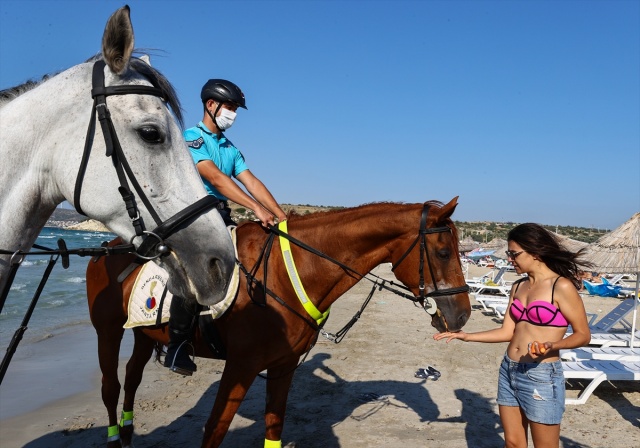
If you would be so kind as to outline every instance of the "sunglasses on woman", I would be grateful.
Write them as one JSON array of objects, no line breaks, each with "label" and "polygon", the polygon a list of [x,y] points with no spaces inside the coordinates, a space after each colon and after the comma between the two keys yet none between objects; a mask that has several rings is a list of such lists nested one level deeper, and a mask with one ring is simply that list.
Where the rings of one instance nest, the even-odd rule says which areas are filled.
[{"label": "sunglasses on woman", "polygon": [[508,250],[504,252],[506,254],[508,259],[510,259],[515,260],[518,256],[524,252],[525,252],[524,250],[517,252],[509,250]]}]

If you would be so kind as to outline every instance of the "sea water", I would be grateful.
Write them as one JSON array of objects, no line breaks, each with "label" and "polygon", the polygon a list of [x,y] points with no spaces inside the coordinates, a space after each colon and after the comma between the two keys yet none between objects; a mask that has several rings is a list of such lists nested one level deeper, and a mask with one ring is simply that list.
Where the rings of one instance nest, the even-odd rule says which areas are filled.
[{"label": "sea water", "polygon": [[[23,337],[16,349],[0,388],[0,421],[24,414],[74,394],[94,390],[99,394],[98,376],[97,337],[91,325],[87,303],[85,272],[91,258],[70,254],[68,269],[63,269],[62,258],[58,259],[41,294]],[[21,326],[25,315],[46,269],[50,256],[33,255],[25,257],[14,280],[0,317],[0,356],[4,357],[16,330]],[[63,239],[69,249],[101,247],[102,242],[112,240],[116,235],[106,233],[44,228],[35,244],[56,250],[58,240]],[[126,334],[121,349],[121,353],[131,353],[132,337]]]},{"label": "sea water", "polygon": [[[67,327],[90,322],[87,303],[85,274],[90,257],[81,257],[77,255],[69,255],[69,269],[63,269],[61,257],[58,259],[44,287],[24,335],[24,342],[42,340],[54,332],[62,330]],[[0,317],[0,349],[3,354],[16,329],[20,326],[50,260],[50,256],[34,255],[25,257],[15,277]],[[116,236],[109,233],[68,230],[45,227],[37,239],[36,244],[55,250],[59,239],[64,239],[68,249],[100,247],[102,242],[112,240]]]}]

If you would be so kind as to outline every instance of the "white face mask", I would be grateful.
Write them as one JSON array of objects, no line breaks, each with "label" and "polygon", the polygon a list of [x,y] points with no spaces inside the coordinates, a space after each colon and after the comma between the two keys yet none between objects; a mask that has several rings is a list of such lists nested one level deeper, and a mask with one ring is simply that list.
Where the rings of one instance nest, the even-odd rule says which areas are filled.
[{"label": "white face mask", "polygon": [[229,129],[233,124],[235,120],[237,113],[223,107],[220,110],[220,115],[216,117],[216,124],[218,128],[222,131]]}]

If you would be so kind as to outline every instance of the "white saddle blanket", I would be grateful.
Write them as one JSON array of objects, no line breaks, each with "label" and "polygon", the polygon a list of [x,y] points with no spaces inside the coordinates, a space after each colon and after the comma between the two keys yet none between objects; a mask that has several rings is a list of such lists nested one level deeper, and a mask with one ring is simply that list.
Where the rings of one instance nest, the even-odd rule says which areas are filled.
[{"label": "white saddle blanket", "polygon": [[[166,323],[169,319],[169,312],[171,301],[173,296],[171,292],[165,291],[168,278],[168,273],[156,264],[152,262],[145,263],[138,274],[129,300],[128,311],[128,319],[123,328],[131,328],[139,326],[157,325],[158,321],[158,313],[161,312],[160,323]],[[160,304],[162,295],[166,293],[162,306],[162,310],[160,310]]]},{"label": "white saddle blanket", "polygon": [[[128,319],[123,328],[132,328],[140,326],[150,326],[158,324],[158,315],[160,312],[160,323],[167,323],[170,317],[169,313],[172,293],[167,290],[160,310],[161,297],[165,291],[169,275],[164,269],[152,262],[148,262],[142,267],[137,276],[130,298],[128,308]],[[209,314],[215,319],[223,315],[233,302],[237,293],[239,282],[239,267],[236,262],[227,293],[224,300],[203,310],[200,314]],[[235,225],[227,228],[231,235],[237,256]]]}]

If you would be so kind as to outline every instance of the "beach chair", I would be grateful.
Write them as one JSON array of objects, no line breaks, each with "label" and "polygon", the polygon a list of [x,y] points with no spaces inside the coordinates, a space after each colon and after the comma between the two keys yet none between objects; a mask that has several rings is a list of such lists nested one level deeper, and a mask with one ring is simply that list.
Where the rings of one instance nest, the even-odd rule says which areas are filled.
[{"label": "beach chair", "polygon": [[501,304],[508,305],[509,295],[493,295],[485,294],[487,295],[479,294],[475,294],[474,297],[475,301],[481,304],[484,311],[491,312],[493,313],[495,310],[492,309],[491,305],[496,304]]},{"label": "beach chair", "polygon": [[598,360],[604,360],[635,361],[640,361],[640,348],[616,347],[583,347],[574,349],[560,351],[560,358],[564,361]]},{"label": "beach chair", "polygon": [[577,398],[565,398],[565,404],[584,404],[588,399],[596,388],[604,381],[636,381],[640,380],[640,362],[609,360],[587,360],[581,361],[562,362],[565,380],[590,380],[589,384],[580,392]]},{"label": "beach chair", "polygon": [[[591,332],[591,339],[588,345],[594,345],[602,347],[630,347],[631,336],[631,332],[615,333],[610,332],[596,333]],[[635,334],[635,338],[640,341],[640,330],[637,330]]]},{"label": "beach chair", "polygon": [[[634,299],[630,298],[622,301],[608,313],[598,320],[596,322],[597,314],[587,313],[589,320],[589,327],[592,334],[609,333],[616,325],[620,324],[620,330],[630,331],[632,328],[632,323],[625,318],[633,311],[634,305]],[[565,337],[573,333],[571,325],[569,326]]]},{"label": "beach chair", "polygon": [[503,320],[508,306],[508,303],[497,303],[493,302],[495,303],[489,303],[489,307],[493,310],[495,315],[500,319]]},{"label": "beach chair", "polygon": [[636,291],[635,287],[629,285],[622,280],[625,274],[619,274],[608,280],[603,277],[603,283],[611,287],[619,287],[619,295],[626,297],[633,297]]},{"label": "beach chair", "polygon": [[585,280],[582,281],[584,286],[587,291],[589,295],[593,295],[605,297],[618,297],[623,286],[614,286],[606,283],[606,279],[603,278],[603,283],[595,283]]},{"label": "beach chair", "polygon": [[[626,330],[631,330],[632,324],[625,318],[633,311],[635,303],[633,298],[623,300],[614,308],[611,311],[595,322],[590,322],[590,331],[597,333],[609,331],[619,324]],[[594,321],[597,319],[597,315],[591,315],[595,316],[590,320]]]},{"label": "beach chair", "polygon": [[470,288],[472,292],[476,290],[479,287],[491,280],[491,275],[492,271],[488,271],[487,273],[483,275],[478,277],[474,277],[471,279],[466,279],[466,283]]},{"label": "beach chair", "polygon": [[[497,272],[491,271],[484,275],[480,277],[475,277],[472,279],[468,279],[467,282],[472,291],[480,292],[481,289],[489,288],[494,287],[508,287],[513,282],[508,282],[504,279],[504,275],[507,270],[507,267],[501,267]],[[493,277],[490,275],[494,273]]]}]

